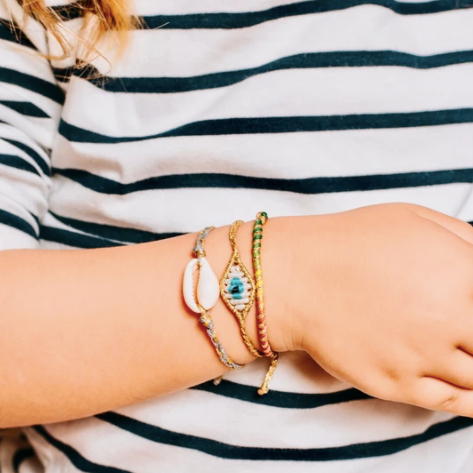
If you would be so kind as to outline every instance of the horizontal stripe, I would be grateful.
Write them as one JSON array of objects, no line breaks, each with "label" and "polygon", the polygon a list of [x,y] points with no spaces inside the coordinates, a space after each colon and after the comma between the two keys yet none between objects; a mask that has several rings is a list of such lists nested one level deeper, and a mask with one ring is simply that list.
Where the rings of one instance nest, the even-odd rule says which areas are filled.
[{"label": "horizontal stripe", "polygon": [[[204,438],[236,446],[246,447],[306,449],[336,447],[416,435],[423,432],[431,425],[452,419],[454,415],[440,412],[436,413],[413,406],[391,403],[375,399],[354,401],[308,409],[291,409],[271,407],[249,402],[243,402],[191,389],[178,393],[142,403],[138,406],[128,406],[113,411],[117,413],[166,430]],[[299,363],[293,364],[283,360],[286,365],[278,375],[280,385],[290,386],[292,391],[301,392],[302,386],[291,382],[292,375],[301,368]],[[258,429],[249,428],[248,419],[258,419]],[[320,380],[322,373],[314,370],[311,375]],[[260,375],[263,376],[265,363],[259,363],[261,368]],[[253,375],[256,369],[252,365]],[[403,422],[407,417],[410,422]],[[258,386],[254,386],[255,394]]]},{"label": "horizontal stripe", "polygon": [[473,419],[460,417],[433,425],[421,434],[376,442],[354,444],[341,447],[316,448],[304,449],[241,447],[195,436],[174,432],[130,418],[114,412],[106,412],[95,417],[116,426],[124,430],[154,442],[195,450],[221,458],[239,460],[296,461],[312,461],[317,462],[349,460],[390,455],[450,433],[473,426]]},{"label": "horizontal stripe", "polygon": [[52,67],[52,71],[57,81],[65,83],[68,82],[73,74],[78,77],[82,77],[86,78],[90,74],[91,76],[96,69],[92,65],[88,65],[88,67],[84,70],[77,69],[76,66],[71,66],[64,68]]},{"label": "horizontal stripe", "polygon": [[[212,89],[173,94],[119,94],[107,93],[86,81],[74,80],[74,93],[68,96],[68,104],[62,116],[64,121],[85,130],[109,137],[146,137],[179,129],[196,121],[221,124],[223,120],[233,117],[253,120],[270,118],[291,120],[295,117],[337,117],[385,114],[403,114],[422,111],[432,111],[473,109],[473,95],[470,90],[473,79],[473,63],[444,68],[438,68],[428,72],[405,68],[350,68],[342,71],[336,68],[289,70],[260,75],[226,88]],[[236,139],[257,140],[264,143],[263,148],[275,149],[273,142],[275,134],[268,138],[267,133],[249,133],[245,135],[234,133]],[[168,141],[167,149],[177,146],[182,149],[184,139],[174,140],[162,140],[158,145],[150,146],[149,140],[144,140],[142,148],[149,147],[156,153],[163,155],[161,148]],[[420,135],[428,132],[425,127],[403,127],[416,137],[418,145],[422,143]],[[367,135],[352,133],[344,135],[332,133],[346,148],[345,137],[357,140]],[[449,127],[441,131],[436,127],[431,133],[452,133],[452,129],[471,129],[471,125],[462,127]],[[200,167],[202,162],[207,162],[207,150],[189,169],[194,173],[194,166]],[[303,133],[280,133],[287,136],[286,140],[300,139]],[[216,139],[212,129],[206,136],[205,143]],[[202,142],[195,140],[192,146],[202,150]],[[106,110],[120,110],[119,115],[108,114]],[[137,141],[130,141],[128,149],[132,150]],[[105,149],[113,149],[102,147],[96,147],[101,155]],[[301,151],[292,148],[290,154],[295,155]],[[219,156],[219,150],[217,146],[212,154]],[[222,134],[221,143],[230,136]],[[238,159],[231,167],[241,165]],[[371,143],[367,148],[372,148],[373,133],[371,133]],[[452,151],[460,147],[450,144]],[[251,155],[260,151],[253,147]],[[309,133],[315,141],[315,133]],[[89,97],[86,102],[81,97]]]},{"label": "horizontal stripe", "polygon": [[[407,17],[397,16],[373,5],[332,14],[302,18],[294,17],[248,29],[200,31],[185,31],[161,29],[134,33],[132,48],[125,63],[111,69],[108,63],[102,60],[94,60],[94,65],[104,75],[143,77],[184,77],[246,69],[263,65],[282,58],[304,53],[375,50],[404,52],[424,56],[468,50],[473,50],[473,37],[470,32],[473,21],[473,8],[451,14]],[[274,38],[289,38],[285,41],[275,41]],[[150,48],[150,44],[160,46]]]},{"label": "horizontal stripe", "polygon": [[38,49],[34,45],[22,31],[18,26],[13,23],[6,20],[0,19],[0,40],[3,40],[15,43],[36,50]]},{"label": "horizontal stripe", "polygon": [[42,225],[40,227],[40,239],[43,240],[59,243],[69,246],[84,249],[92,249],[113,247],[122,245],[114,241],[109,241],[105,239],[82,234],[67,230],[50,226]]},{"label": "horizontal stripe", "polygon": [[38,238],[36,231],[28,222],[18,216],[4,210],[0,209],[0,223],[11,227],[21,231],[36,239]]},{"label": "horizontal stripe", "polygon": [[473,168],[391,174],[338,177],[317,177],[302,179],[288,179],[262,178],[224,174],[187,174],[151,177],[134,183],[124,184],[80,170],[54,168],[54,172],[76,182],[85,187],[97,192],[110,195],[126,195],[131,193],[149,190],[157,190],[187,188],[240,188],[290,192],[302,194],[316,194],[342,192],[362,191],[429,186],[456,183],[473,183]]},{"label": "horizontal stripe", "polygon": [[[473,145],[472,125],[463,125],[443,127],[440,134],[438,127],[353,131],[338,133],[308,133],[271,135],[269,142],[268,135],[246,135],[183,137],[176,140],[161,140],[158,146],[149,146],[149,142],[128,143],[96,146],[88,143],[71,143],[59,135],[55,142],[55,155],[60,158],[60,168],[89,170],[100,176],[124,183],[137,182],[157,174],[164,176],[186,173],[232,174],[253,177],[295,179],[311,177],[337,177],[431,171],[468,168],[473,164],[471,152]],[[133,164],[129,165],[132,154]]]},{"label": "horizontal stripe", "polygon": [[[342,70],[333,68],[279,71],[254,77],[229,87],[172,94],[119,94],[107,93],[86,81],[74,79],[73,92],[68,98],[68,105],[61,116],[66,122],[101,135],[116,137],[145,137],[168,132],[198,121],[207,123],[211,120],[226,120],[233,117],[253,120],[271,118],[284,119],[288,117],[337,117],[385,114],[401,114],[430,111],[473,109],[473,95],[470,90],[473,79],[473,63],[425,71],[406,68],[351,68]],[[268,139],[267,133],[248,133],[244,139],[265,142],[262,148],[274,149],[274,134]],[[161,140],[158,146],[151,146],[155,153],[162,154],[161,148],[168,141],[168,150],[173,146],[184,147],[181,140]],[[332,133],[346,147],[345,136],[360,138],[366,135],[353,133],[343,135]],[[420,135],[427,133],[426,128],[410,127],[413,136],[419,133],[415,139],[421,144]],[[436,127],[433,133],[451,133],[451,129],[468,129],[472,126],[449,127],[441,131]],[[286,133],[288,141],[301,138],[302,134]],[[206,144],[217,136],[211,130],[207,135]],[[105,110],[120,110],[119,116],[108,115]],[[195,164],[198,168],[201,162],[206,162],[206,152]],[[201,142],[196,140],[194,146],[202,150]],[[296,155],[300,151],[293,148],[289,154]],[[145,140],[142,149],[150,145],[149,140]],[[451,150],[457,150],[458,146],[450,144]],[[373,133],[371,133],[371,143],[367,148],[372,148]],[[218,146],[212,154],[219,155]],[[243,135],[235,133],[237,141]],[[260,151],[253,147],[252,155]],[[128,150],[137,142],[131,141]],[[239,166],[239,159],[232,166]],[[224,135],[223,141],[232,135]],[[189,168],[194,173],[194,165]],[[95,147],[101,150],[105,147]]]},{"label": "horizontal stripe", "polygon": [[286,117],[236,118],[206,120],[190,123],[165,132],[147,136],[119,137],[104,135],[72,125],[62,119],[59,126],[59,133],[70,141],[86,143],[119,143],[141,141],[166,137],[217,135],[286,133],[373,129],[402,128],[468,123],[473,123],[473,108],[405,113],[368,114],[350,115]]},{"label": "horizontal stripe", "polygon": [[38,228],[39,228],[40,224],[40,220],[37,216],[30,213],[31,216],[35,222]]},{"label": "horizontal stripe", "polygon": [[83,5],[81,1],[78,1],[64,5],[54,6],[50,7],[54,12],[56,14],[60,17],[62,21],[68,21],[79,18],[83,16],[86,10]]},{"label": "horizontal stripe", "polygon": [[354,389],[349,389],[337,392],[317,394],[297,393],[278,391],[272,389],[264,396],[258,395],[255,387],[244,385],[226,380],[222,380],[218,386],[215,386],[213,382],[209,382],[196,386],[191,389],[203,391],[225,397],[267,406],[292,409],[311,409],[328,405],[337,404],[359,400],[372,398],[361,391]]},{"label": "horizontal stripe", "polygon": [[42,436],[44,440],[61,452],[66,456],[74,467],[82,471],[90,473],[131,473],[125,470],[95,463],[88,460],[84,457],[76,450],[70,446],[52,436],[43,426],[33,426],[32,428],[40,435]]},{"label": "horizontal stripe", "polygon": [[337,11],[364,5],[377,5],[391,10],[399,15],[415,15],[439,13],[473,6],[471,0],[441,0],[417,3],[408,3],[391,0],[311,0],[302,2],[277,6],[266,10],[240,13],[207,13],[184,15],[165,15],[147,16],[142,19],[144,26],[148,28],[185,29],[230,29],[251,27],[266,22],[288,17]]},{"label": "horizontal stripe", "polygon": [[[74,70],[73,74],[86,79],[91,83],[108,92],[145,93],[175,93],[224,87],[238,83],[257,75],[281,70],[338,67],[372,67],[389,66],[404,67],[416,69],[429,69],[473,62],[473,51],[462,51],[426,56],[421,56],[395,51],[339,51],[335,52],[305,53],[282,58],[257,67],[233,71],[213,73],[189,77],[100,77],[99,71],[91,66],[87,71],[86,77],[83,70]],[[55,75],[60,74],[65,77],[71,74],[71,69],[55,69]]]},{"label": "horizontal stripe", "polygon": [[25,102],[4,100],[0,100],[0,104],[5,106],[23,115],[32,117],[41,118],[50,118],[50,116],[37,106],[30,102]]},{"label": "horizontal stripe", "polygon": [[[230,29],[251,27],[262,23],[288,17],[337,11],[364,5],[374,5],[383,7],[401,15],[420,15],[438,13],[472,7],[473,3],[469,0],[436,0],[428,2],[409,3],[392,0],[311,0],[292,4],[282,5],[259,11],[227,13],[199,13],[179,15],[156,15],[140,17],[141,27],[151,29],[163,27],[170,29]],[[70,5],[52,7],[55,12],[66,22],[83,16],[84,10],[78,2]]]},{"label": "horizontal stripe", "polygon": [[122,227],[88,222],[59,215],[50,211],[49,213],[55,218],[62,223],[80,231],[94,235],[104,239],[118,241],[118,242],[139,243],[152,242],[174,237],[181,235],[181,233],[155,233],[143,230]]},{"label": "horizontal stripe", "polygon": [[23,159],[17,156],[4,154],[0,154],[0,164],[36,174],[36,175],[40,176],[40,174],[36,168],[27,162]]},{"label": "horizontal stripe", "polygon": [[[117,195],[99,194],[58,174],[52,181],[58,191],[50,193],[49,208],[58,214],[96,223],[112,224],[158,232],[179,232],[186,233],[198,231],[210,224],[217,227],[238,219],[251,221],[260,208],[265,208],[270,216],[288,216],[315,215],[339,212],[363,206],[395,202],[405,202],[426,206],[449,215],[456,216],[460,207],[471,196],[472,182],[441,185],[366,191],[317,194],[303,194],[253,189],[233,189],[230,193],[227,189],[217,188],[183,188],[172,190],[153,190],[128,194],[117,199]],[[49,221],[44,223],[59,227],[63,226]]]},{"label": "horizontal stripe", "polygon": [[33,449],[33,448],[28,447],[30,448],[24,448],[17,450],[13,456],[12,461],[12,463],[13,469],[15,473],[19,473],[19,470],[22,463],[27,460],[35,457],[35,453]]},{"label": "horizontal stripe", "polygon": [[27,89],[50,99],[61,105],[64,103],[64,92],[57,85],[37,77],[11,69],[4,67],[0,67],[0,82],[8,83]]},{"label": "horizontal stripe", "polygon": [[7,138],[1,138],[5,141],[9,143],[24,152],[33,159],[40,168],[45,175],[50,176],[51,172],[49,165],[41,155],[29,146],[19,141]]}]

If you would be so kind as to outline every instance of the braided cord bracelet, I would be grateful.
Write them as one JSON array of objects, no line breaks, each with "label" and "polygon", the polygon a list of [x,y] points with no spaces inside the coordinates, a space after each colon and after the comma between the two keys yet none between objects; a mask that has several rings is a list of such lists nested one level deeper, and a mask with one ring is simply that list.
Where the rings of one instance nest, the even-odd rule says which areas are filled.
[{"label": "braided cord bracelet", "polygon": [[246,327],[246,318],[255,301],[255,283],[253,278],[244,264],[241,258],[236,239],[238,229],[244,222],[240,220],[233,223],[229,231],[229,237],[232,249],[232,255],[230,260],[220,281],[220,293],[223,300],[226,305],[235,316],[240,326],[240,330],[242,338],[249,352],[256,357],[261,357],[265,355],[256,348],[247,334]]},{"label": "braided cord bracelet", "polygon": [[[201,314],[199,320],[206,329],[206,331],[218,355],[221,362],[226,366],[232,369],[237,370],[243,369],[245,365],[240,365],[234,362],[231,358],[226,352],[226,351],[219,340],[214,328],[214,324],[212,319],[210,315],[203,307],[198,304]],[[217,378],[216,385],[221,381]]]},{"label": "braided cord bracelet", "polygon": [[268,340],[266,323],[264,299],[264,291],[263,274],[261,262],[261,250],[263,234],[263,226],[269,218],[265,212],[260,212],[257,215],[253,230],[253,247],[252,252],[254,273],[256,284],[256,297],[257,319],[258,335],[264,355],[268,357],[274,357],[275,353],[271,348]]},{"label": "braided cord bracelet", "polygon": [[271,358],[271,364],[264,381],[258,393],[262,395],[268,392],[268,386],[271,379],[277,366],[279,354],[273,351],[270,345],[267,333],[264,298],[264,291],[263,274],[261,260],[261,252],[263,233],[263,226],[269,218],[266,212],[259,212],[256,217],[253,229],[253,238],[252,257],[254,272],[256,291],[257,327],[258,335],[262,350],[265,356]]},{"label": "braided cord bracelet", "polygon": [[[210,315],[209,311],[217,302],[219,298],[219,283],[217,278],[206,258],[206,254],[204,248],[205,239],[215,227],[207,227],[198,234],[195,247],[193,249],[194,258],[188,264],[184,273],[183,286],[183,293],[184,299],[188,307],[194,312],[200,314],[199,321],[205,328],[212,344],[221,362],[230,369],[239,370],[245,366],[234,362],[227,353],[219,340],[215,330],[213,321]],[[198,270],[199,274],[197,288],[195,292],[193,273]],[[221,378],[217,378],[216,385]]]}]

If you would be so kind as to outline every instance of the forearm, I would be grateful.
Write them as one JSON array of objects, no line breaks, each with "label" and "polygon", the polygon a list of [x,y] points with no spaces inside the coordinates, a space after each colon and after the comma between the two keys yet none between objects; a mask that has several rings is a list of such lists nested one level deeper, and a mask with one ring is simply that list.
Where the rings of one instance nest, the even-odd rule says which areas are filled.
[{"label": "forearm", "polygon": [[[198,317],[186,308],[181,295],[183,270],[191,257],[196,235],[192,234],[163,241],[122,247],[92,250],[16,250],[0,252],[0,377],[2,384],[0,391],[0,427],[52,422],[83,417],[189,387],[223,374],[228,370],[218,359],[208,338],[198,321]],[[290,263],[291,254],[280,251],[288,238],[286,219],[271,219],[265,227],[263,255],[268,311],[268,327],[275,349],[283,349],[282,328],[279,316],[284,290],[284,270]],[[237,363],[247,363],[253,360],[242,341],[236,320],[220,300],[211,312],[218,335],[230,355]],[[227,227],[213,230],[206,242],[207,258],[218,276],[222,275],[231,254]],[[240,228],[238,239],[244,263],[251,269],[251,222]],[[252,340],[256,342],[255,308],[248,315],[248,331]]]}]

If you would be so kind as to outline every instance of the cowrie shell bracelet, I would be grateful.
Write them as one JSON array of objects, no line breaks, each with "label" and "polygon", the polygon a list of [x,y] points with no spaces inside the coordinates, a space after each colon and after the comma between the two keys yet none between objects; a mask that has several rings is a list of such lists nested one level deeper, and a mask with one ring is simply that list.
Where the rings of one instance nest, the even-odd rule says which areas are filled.
[{"label": "cowrie shell bracelet", "polygon": [[[193,252],[195,257],[187,264],[184,274],[183,285],[183,295],[187,306],[194,312],[200,314],[199,321],[203,324],[210,339],[221,362],[226,366],[232,369],[237,370],[243,369],[244,365],[240,365],[234,362],[223,347],[216,334],[213,321],[209,312],[215,305],[219,298],[219,282],[206,257],[204,246],[205,239],[215,227],[207,227],[199,233]],[[195,288],[194,279],[194,273],[198,271],[197,289]],[[219,382],[217,377],[216,383]]]}]

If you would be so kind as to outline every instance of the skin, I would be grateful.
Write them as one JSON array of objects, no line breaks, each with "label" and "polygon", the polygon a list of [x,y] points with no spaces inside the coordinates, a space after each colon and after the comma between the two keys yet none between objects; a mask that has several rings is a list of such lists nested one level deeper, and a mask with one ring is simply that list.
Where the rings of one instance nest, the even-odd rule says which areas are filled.
[{"label": "skin", "polygon": [[[425,208],[406,204],[386,204],[366,207],[342,213],[321,216],[270,218],[264,229],[263,256],[268,332],[271,345],[276,351],[305,350],[329,373],[375,397],[473,417],[473,229],[466,223]],[[220,363],[196,316],[185,307],[181,295],[182,273],[191,256],[196,233],[159,242],[95,250],[13,250],[0,252],[0,380],[0,428],[77,419],[186,388],[224,374],[228,370]],[[248,363],[254,360],[240,338],[236,322],[221,300],[211,312],[220,338],[236,363]],[[231,254],[227,226],[213,231],[206,241],[207,257],[216,274],[221,276]],[[239,244],[244,263],[251,269],[250,253],[252,221],[239,230]],[[248,319],[249,336],[256,342],[254,308]]]},{"label": "skin", "polygon": [[423,207],[391,204],[374,206],[318,218],[316,223],[318,265],[297,265],[303,280],[312,281],[311,300],[315,302],[313,311],[302,293],[305,287],[293,283],[290,289],[295,306],[290,308],[303,319],[304,335],[300,344],[328,373],[378,398],[412,404],[431,409],[446,411],[466,416],[473,416],[473,228],[468,224]]},{"label": "skin", "polygon": [[[218,358],[196,315],[186,307],[181,294],[183,271],[192,256],[196,233],[163,241],[116,248],[85,250],[13,250],[0,252],[0,360],[0,377],[2,384],[0,391],[0,427],[19,426],[76,419],[186,388],[214,378],[228,371]],[[237,363],[250,363],[253,359],[240,337],[237,322],[220,299],[211,312],[219,339]],[[276,276],[284,259],[269,258],[277,253],[278,233],[283,220],[275,220],[265,228],[268,311],[277,303],[281,282]],[[206,240],[207,259],[218,276],[222,275],[231,253],[227,226],[213,231]],[[240,227],[238,240],[244,263],[251,269],[251,240],[252,222]],[[281,335],[287,328],[272,317],[271,332],[275,348],[284,349]],[[254,307],[248,317],[248,332],[256,343],[256,321]]]}]

